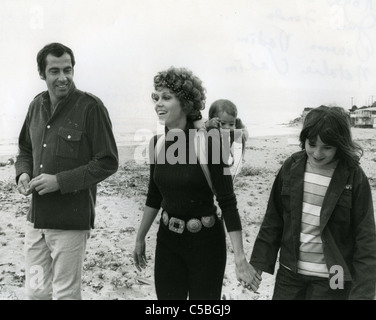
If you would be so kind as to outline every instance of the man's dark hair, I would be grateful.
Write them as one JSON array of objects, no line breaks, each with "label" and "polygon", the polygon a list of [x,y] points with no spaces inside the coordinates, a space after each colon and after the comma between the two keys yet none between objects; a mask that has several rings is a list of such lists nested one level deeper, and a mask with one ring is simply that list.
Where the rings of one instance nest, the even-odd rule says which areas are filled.
[{"label": "man's dark hair", "polygon": [[43,47],[38,53],[37,58],[38,70],[39,74],[43,76],[44,79],[46,76],[46,69],[47,63],[46,59],[48,55],[49,54],[50,54],[56,57],[61,57],[63,54],[68,53],[71,58],[72,66],[73,68],[75,64],[75,60],[73,52],[70,48],[62,44],[58,43],[50,43]]}]

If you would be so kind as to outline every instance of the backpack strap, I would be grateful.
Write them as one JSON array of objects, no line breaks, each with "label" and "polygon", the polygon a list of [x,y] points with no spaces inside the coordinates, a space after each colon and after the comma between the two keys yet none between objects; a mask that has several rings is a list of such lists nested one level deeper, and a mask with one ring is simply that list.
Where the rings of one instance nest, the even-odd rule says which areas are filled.
[{"label": "backpack strap", "polygon": [[194,141],[196,154],[201,167],[209,186],[211,189],[214,195],[216,195],[216,193],[212,183],[210,172],[207,163],[208,163],[206,145],[206,139],[204,131],[201,129],[196,132]]},{"label": "backpack strap", "polygon": [[165,134],[161,134],[157,139],[156,146],[155,144],[154,159],[154,163],[157,164],[157,160],[158,156],[164,145],[165,141]]},{"label": "backpack strap", "polygon": [[234,141],[232,146],[233,150],[233,158],[234,162],[230,169],[233,179],[233,185],[235,182],[235,180],[242,166],[243,156],[244,155],[243,144],[238,142]]}]

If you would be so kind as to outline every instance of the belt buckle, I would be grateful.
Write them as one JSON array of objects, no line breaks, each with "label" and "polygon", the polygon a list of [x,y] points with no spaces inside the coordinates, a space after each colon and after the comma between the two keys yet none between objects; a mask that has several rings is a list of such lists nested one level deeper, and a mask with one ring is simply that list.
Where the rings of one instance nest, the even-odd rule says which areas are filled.
[{"label": "belt buckle", "polygon": [[183,233],[185,225],[185,222],[183,220],[173,217],[171,217],[169,223],[169,230],[180,234]]},{"label": "belt buckle", "polygon": [[212,216],[205,216],[201,218],[201,222],[205,227],[210,228],[215,224],[215,219],[214,215],[210,215]]},{"label": "belt buckle", "polygon": [[196,233],[200,231],[202,227],[201,221],[199,219],[193,218],[194,219],[190,219],[187,223],[187,227],[188,231],[193,232],[191,233]]}]

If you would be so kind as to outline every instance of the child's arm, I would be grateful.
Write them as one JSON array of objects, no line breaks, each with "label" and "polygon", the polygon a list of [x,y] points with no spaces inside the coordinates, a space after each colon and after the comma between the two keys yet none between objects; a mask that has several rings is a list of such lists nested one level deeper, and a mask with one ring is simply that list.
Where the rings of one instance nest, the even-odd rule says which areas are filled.
[{"label": "child's arm", "polygon": [[215,128],[219,129],[221,126],[219,118],[215,117],[210,119],[209,119],[205,122],[205,126],[207,130],[209,130]]},{"label": "child's arm", "polygon": [[202,116],[201,112],[200,112],[192,118],[191,118],[193,125],[195,129],[206,129],[205,125],[205,121]]},{"label": "child's arm", "polygon": [[283,183],[283,171],[289,169],[284,169],[286,162],[279,171],[273,183],[268,202],[266,212],[261,225],[252,250],[251,258],[249,262],[260,275],[262,271],[273,275],[278,256],[279,248],[280,250],[282,236],[284,227],[283,212],[283,208],[281,196],[281,191]]},{"label": "child's arm", "polygon": [[218,118],[207,119],[202,118],[202,119],[194,121],[193,122],[194,128],[198,129],[202,129],[209,130],[215,128],[219,129],[220,127],[220,122]]},{"label": "child's arm", "polygon": [[371,188],[367,177],[362,170],[358,169],[358,174],[355,175],[352,192],[352,209],[351,207],[354,237],[355,241],[354,245],[355,249],[353,255],[352,265],[353,271],[353,282],[349,297],[352,300],[371,300],[375,299],[376,277],[376,238],[375,223],[372,193]]},{"label": "child's arm", "polygon": [[247,127],[245,126],[240,118],[236,118],[236,126],[235,124],[236,129],[242,129],[242,133],[244,138],[244,142],[248,140],[249,135]]},{"label": "child's arm", "polygon": [[201,119],[193,121],[193,125],[195,129],[206,129],[205,123],[206,123],[204,119]]}]

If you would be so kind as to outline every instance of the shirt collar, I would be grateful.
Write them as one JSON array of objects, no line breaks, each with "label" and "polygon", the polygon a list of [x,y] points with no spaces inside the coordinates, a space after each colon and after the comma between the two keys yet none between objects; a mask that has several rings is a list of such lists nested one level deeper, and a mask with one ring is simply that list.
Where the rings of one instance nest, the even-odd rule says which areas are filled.
[{"label": "shirt collar", "polygon": [[[73,81],[72,84],[72,85],[68,92],[68,93],[64,98],[59,101],[59,105],[63,103],[69,99],[72,95],[75,90],[76,90],[76,87]],[[43,102],[48,105],[51,103],[51,102],[48,90],[43,93]]]}]

